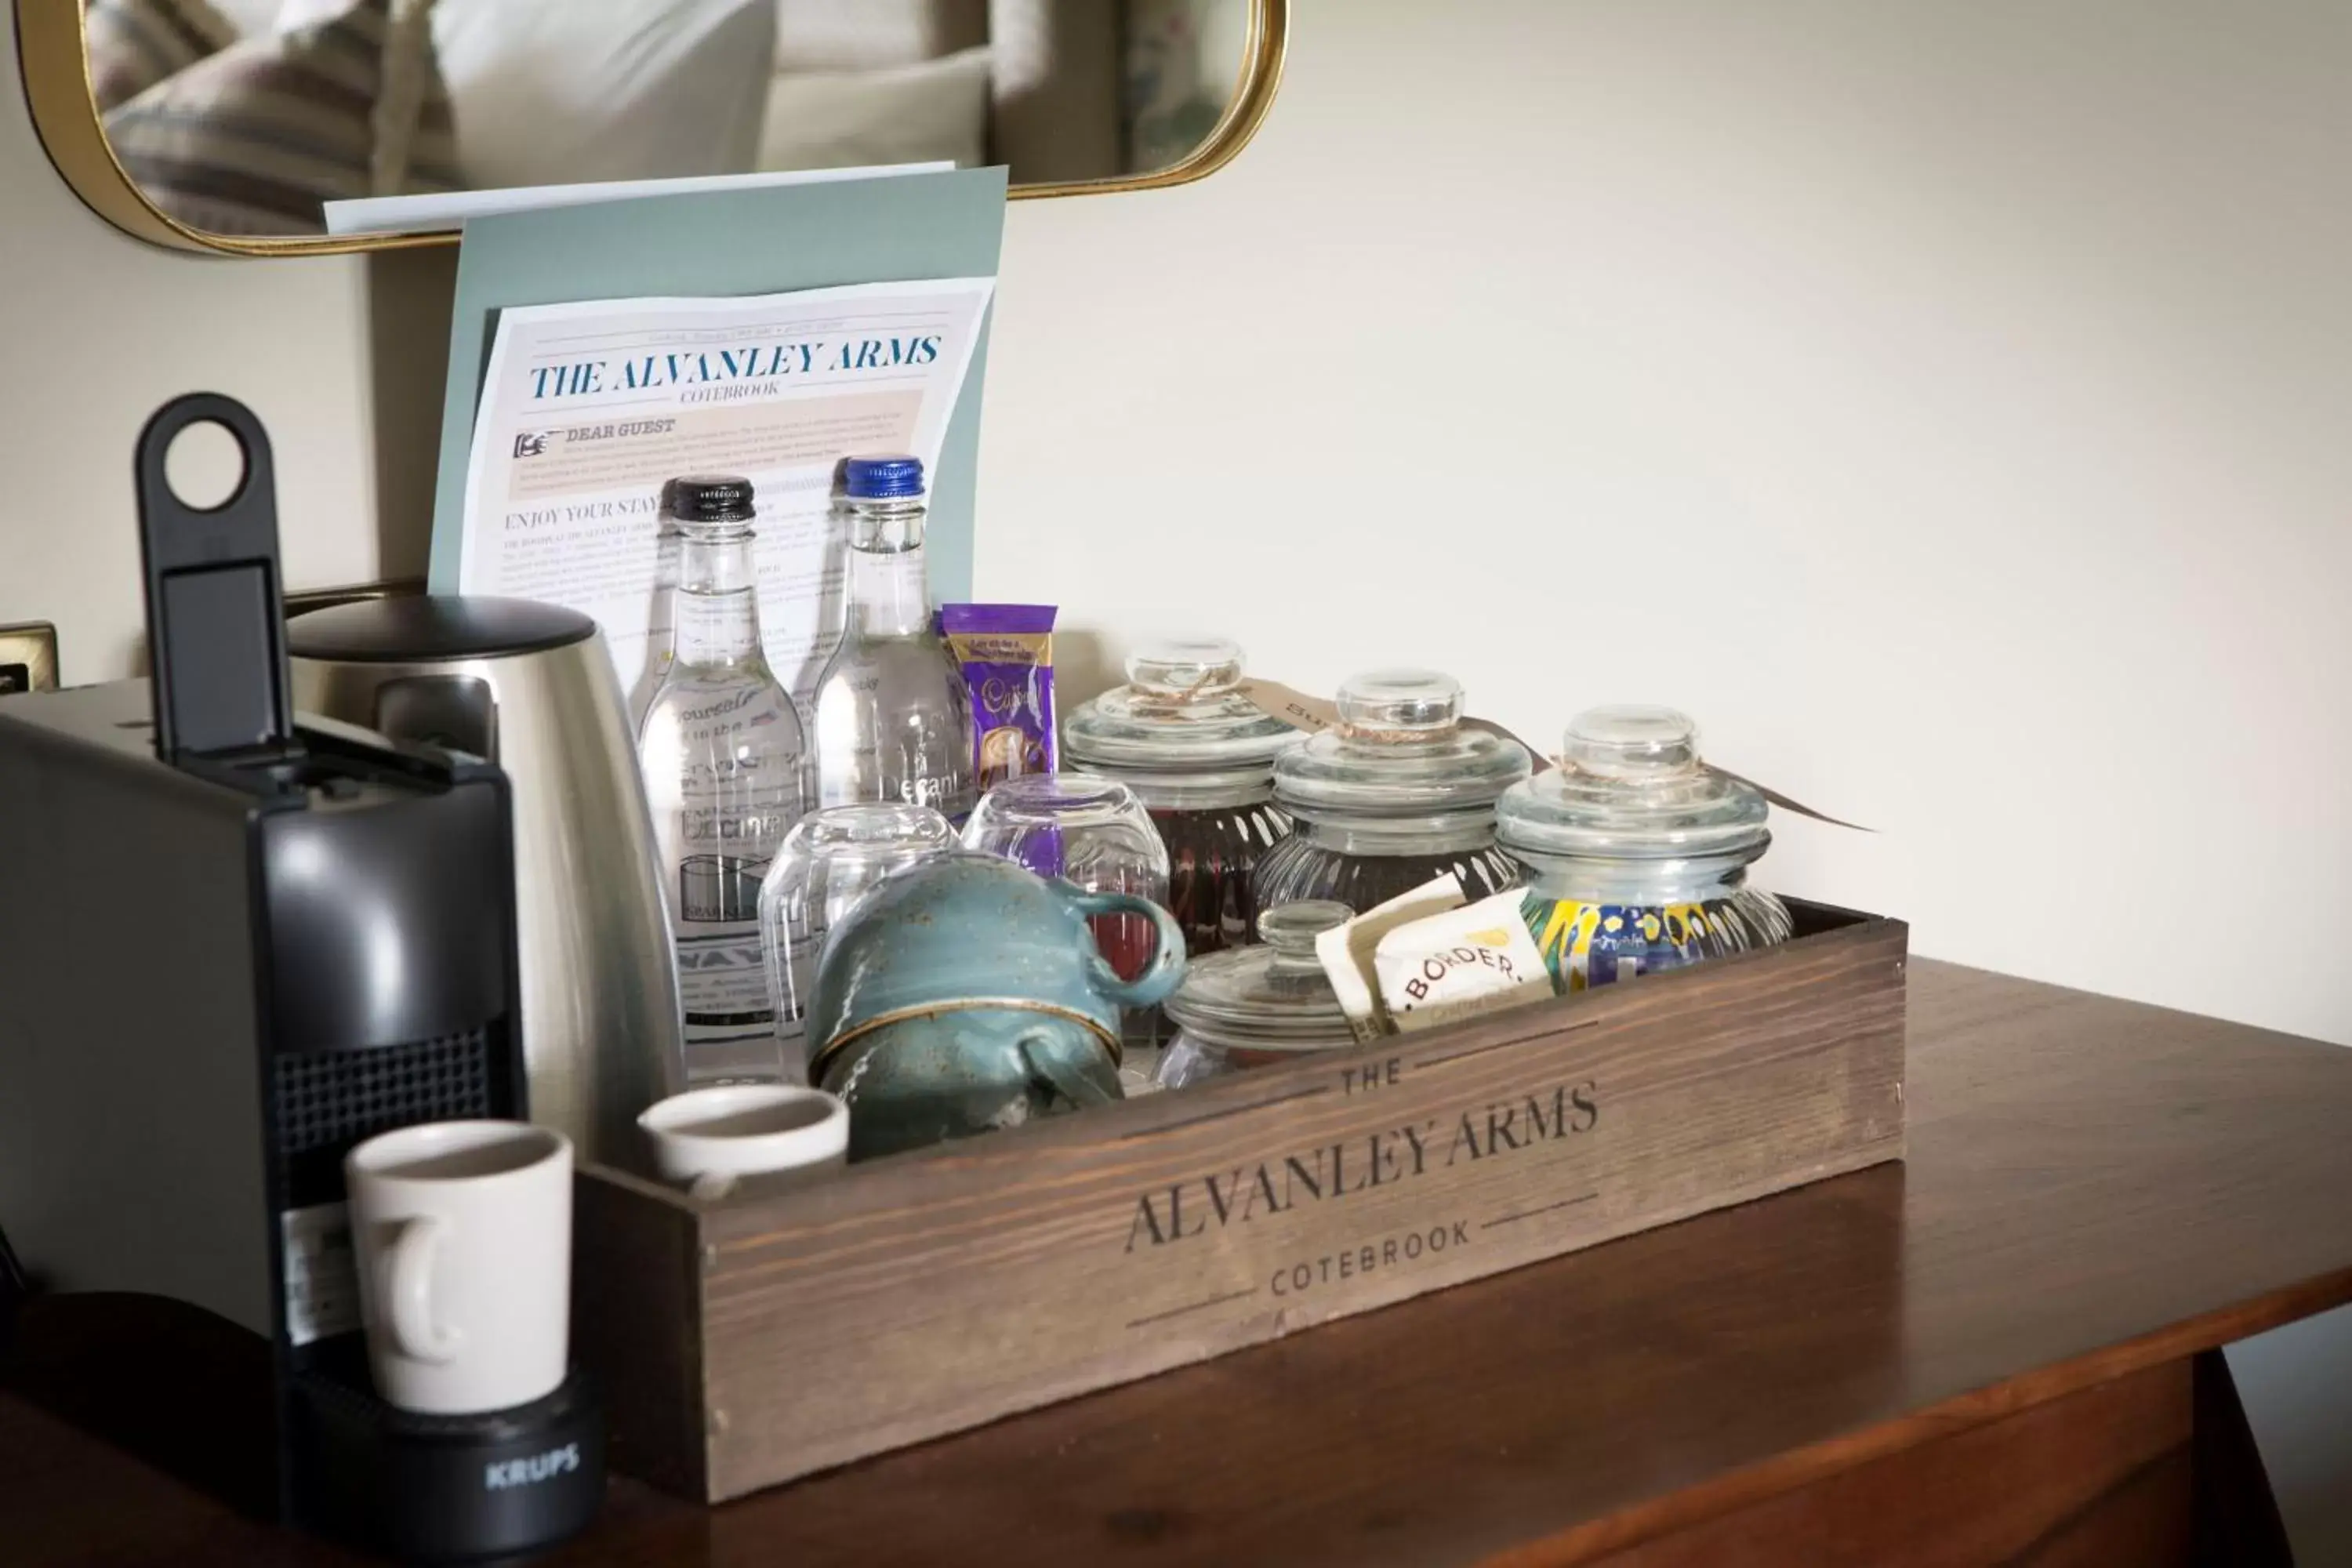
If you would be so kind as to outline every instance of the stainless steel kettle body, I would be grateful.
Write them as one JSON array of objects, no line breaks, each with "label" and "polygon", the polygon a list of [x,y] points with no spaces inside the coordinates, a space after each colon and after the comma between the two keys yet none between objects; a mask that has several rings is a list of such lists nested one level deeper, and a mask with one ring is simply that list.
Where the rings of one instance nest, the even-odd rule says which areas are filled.
[{"label": "stainless steel kettle body", "polygon": [[681,1014],[674,948],[635,747],[609,652],[593,620],[570,610],[524,601],[435,595],[373,600],[312,612],[288,625],[295,707],[406,739],[471,752],[498,762],[511,779],[524,1045],[531,1120],[563,1131],[590,1157],[623,1163],[635,1149],[636,1114],[684,1084]]}]

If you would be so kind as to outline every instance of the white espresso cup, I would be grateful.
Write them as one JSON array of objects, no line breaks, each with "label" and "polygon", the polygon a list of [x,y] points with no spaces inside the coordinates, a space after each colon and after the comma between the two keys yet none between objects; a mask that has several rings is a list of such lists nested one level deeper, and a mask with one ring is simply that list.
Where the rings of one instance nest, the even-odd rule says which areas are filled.
[{"label": "white espresso cup", "polygon": [[816,1173],[845,1164],[849,1126],[848,1110],[842,1100],[820,1089],[785,1084],[723,1084],[687,1091],[657,1102],[637,1119],[652,1142],[657,1169],[665,1180],[688,1184],[697,1197],[722,1196],[741,1177],[792,1171]]},{"label": "white espresso cup", "polygon": [[344,1164],[371,1369],[378,1395],[404,1410],[446,1415],[503,1410],[554,1393],[567,1370],[573,1155],[568,1140],[551,1130],[509,1121],[451,1121],[411,1125],[369,1139],[348,1153]]}]

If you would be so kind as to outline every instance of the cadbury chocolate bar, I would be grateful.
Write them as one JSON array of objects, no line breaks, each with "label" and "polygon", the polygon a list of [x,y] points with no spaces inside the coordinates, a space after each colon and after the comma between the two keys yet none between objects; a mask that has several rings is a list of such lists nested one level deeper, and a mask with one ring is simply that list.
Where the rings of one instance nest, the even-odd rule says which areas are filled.
[{"label": "cadbury chocolate bar", "polygon": [[1055,772],[1057,764],[1057,731],[1054,700],[1052,633],[1057,607],[1050,605],[951,604],[940,607],[940,626],[952,657],[959,661],[967,685],[974,733],[973,773],[981,791],[1016,774]]}]

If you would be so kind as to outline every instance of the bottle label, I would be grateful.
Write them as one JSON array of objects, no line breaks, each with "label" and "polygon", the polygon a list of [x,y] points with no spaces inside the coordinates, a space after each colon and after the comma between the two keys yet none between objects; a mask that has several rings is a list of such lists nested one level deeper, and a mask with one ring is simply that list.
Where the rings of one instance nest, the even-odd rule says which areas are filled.
[{"label": "bottle label", "polygon": [[772,1022],[757,921],[694,921],[690,918],[680,925],[677,942],[681,994],[691,1042],[699,1040],[702,1031],[716,1031],[719,1037],[769,1033]]},{"label": "bottle label", "polygon": [[898,795],[907,804],[929,806],[946,815],[968,808],[971,803],[963,797],[969,786],[961,775],[932,776],[919,773],[907,776],[898,783]]},{"label": "bottle label", "polygon": [[698,781],[690,774],[677,810],[677,850],[682,854],[673,871],[680,987],[689,1047],[766,1037],[773,1027],[758,922],[760,891],[773,851],[802,809],[801,759],[795,756],[727,755],[722,751],[693,764],[711,775]]},{"label": "bottle label", "polygon": [[[886,714],[884,670],[876,663],[845,659],[829,673],[817,700],[816,804],[824,806],[878,801],[929,805],[952,817],[972,805],[969,734],[958,727],[961,697],[940,682],[938,700],[925,708],[911,702]],[[930,658],[918,653],[915,671],[900,666],[900,674],[927,673],[937,667]]]},{"label": "bottle label", "polygon": [[[891,778],[877,750],[861,749],[845,760],[835,756],[828,764],[821,755],[821,773],[817,805],[826,807],[879,800],[929,806],[952,819],[971,811],[974,795],[968,776],[959,770],[935,774],[920,772]],[[919,767],[929,759],[913,758]]]},{"label": "bottle label", "polygon": [[683,760],[676,805],[677,907],[681,921],[707,922],[756,921],[759,887],[770,858],[806,807],[806,759],[802,752],[767,750],[761,738],[782,715],[777,707],[753,700],[762,693],[755,688],[682,713]]}]

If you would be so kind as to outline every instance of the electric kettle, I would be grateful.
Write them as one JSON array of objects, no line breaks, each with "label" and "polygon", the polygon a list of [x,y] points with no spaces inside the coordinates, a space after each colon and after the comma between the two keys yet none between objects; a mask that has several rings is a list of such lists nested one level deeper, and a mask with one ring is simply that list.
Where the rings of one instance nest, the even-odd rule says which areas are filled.
[{"label": "electric kettle", "polygon": [[650,1104],[684,1088],[683,1034],[676,960],[636,752],[610,654],[593,620],[571,609],[519,599],[436,595],[364,599],[297,616],[287,626],[295,707],[403,739],[471,753],[500,764],[511,783],[522,1039],[532,1120],[562,1131],[594,1158],[625,1162],[639,1137],[634,1119]]}]

